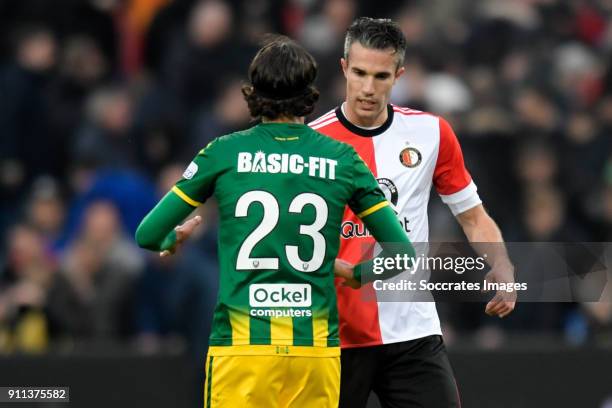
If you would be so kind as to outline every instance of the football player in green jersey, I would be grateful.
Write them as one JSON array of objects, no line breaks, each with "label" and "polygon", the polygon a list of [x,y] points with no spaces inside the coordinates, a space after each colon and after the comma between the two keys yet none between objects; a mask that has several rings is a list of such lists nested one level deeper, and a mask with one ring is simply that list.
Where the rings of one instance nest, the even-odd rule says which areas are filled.
[{"label": "football player in green jersey", "polygon": [[138,245],[167,255],[173,253],[201,221],[195,217],[178,226],[197,206],[213,195],[217,198],[220,217],[219,237],[220,285],[206,365],[205,407],[337,407],[340,370],[338,328],[334,274],[346,278],[349,285],[370,279],[371,265],[352,266],[335,262],[339,246],[339,231],[346,204],[358,215],[379,242],[401,243],[390,256],[414,256],[414,250],[370,171],[352,147],[317,133],[304,124],[304,117],[311,113],[319,94],[313,86],[317,70],[315,61],[301,46],[286,37],[275,36],[260,49],[249,67],[249,84],[244,86],[243,92],[252,115],[261,118],[261,123],[249,129],[220,137],[201,150],[185,171],[183,176],[141,223],[136,234]]}]

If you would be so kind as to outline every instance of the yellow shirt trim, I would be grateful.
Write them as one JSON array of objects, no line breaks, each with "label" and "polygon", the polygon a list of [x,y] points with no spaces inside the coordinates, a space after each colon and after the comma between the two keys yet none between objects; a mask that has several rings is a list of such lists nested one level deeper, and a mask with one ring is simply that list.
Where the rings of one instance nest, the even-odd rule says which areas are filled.
[{"label": "yellow shirt trim", "polygon": [[318,312],[315,312],[315,315],[312,320],[313,324],[313,345],[316,347],[326,347],[327,343],[327,338],[329,333],[328,322],[328,314],[322,311]]},{"label": "yellow shirt trim", "polygon": [[229,313],[230,323],[232,330],[232,345],[248,345],[250,337],[250,318],[247,312],[243,312],[236,310],[230,310]]},{"label": "yellow shirt trim", "polygon": [[176,186],[173,186],[171,190],[173,192],[177,195],[184,201],[190,205],[194,207],[197,207],[203,203],[196,201],[192,199]]},{"label": "yellow shirt trim", "polygon": [[272,345],[281,345],[289,343],[293,343],[293,317],[270,317],[270,336]]},{"label": "yellow shirt trim", "polygon": [[362,218],[363,218],[375,212],[384,207],[389,206],[389,202],[387,201],[383,201],[365,210],[358,214],[357,213],[357,217]]},{"label": "yellow shirt trim", "polygon": [[235,345],[231,346],[209,346],[209,356],[240,356],[267,355],[290,356],[317,357],[340,357],[340,347],[322,347],[300,346],[266,345]]}]

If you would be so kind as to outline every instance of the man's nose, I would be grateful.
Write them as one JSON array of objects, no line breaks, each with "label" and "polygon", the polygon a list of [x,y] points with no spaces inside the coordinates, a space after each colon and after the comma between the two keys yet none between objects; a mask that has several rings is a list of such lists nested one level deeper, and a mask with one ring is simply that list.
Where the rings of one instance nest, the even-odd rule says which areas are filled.
[{"label": "man's nose", "polygon": [[374,78],[370,77],[369,77],[365,79],[363,84],[362,91],[365,95],[369,96],[373,94],[374,94]]}]

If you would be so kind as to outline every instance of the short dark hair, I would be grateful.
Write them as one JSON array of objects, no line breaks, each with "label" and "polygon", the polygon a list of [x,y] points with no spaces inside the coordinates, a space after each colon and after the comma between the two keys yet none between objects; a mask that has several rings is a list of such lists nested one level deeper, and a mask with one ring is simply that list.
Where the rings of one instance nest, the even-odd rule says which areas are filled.
[{"label": "short dark hair", "polygon": [[319,97],[319,92],[313,85],[317,72],[317,65],[313,57],[301,46],[286,36],[274,35],[266,38],[262,47],[251,62],[248,73],[249,83],[242,87],[242,92],[248,105],[252,117],[265,117],[269,119],[275,119],[281,116],[301,117],[311,114]]},{"label": "short dark hair", "polygon": [[406,39],[399,25],[395,22],[389,19],[375,19],[367,17],[360,17],[353,21],[346,33],[344,45],[344,58],[348,60],[351,45],[355,42],[359,42],[363,47],[373,49],[380,50],[393,49],[398,58],[398,68],[403,65],[407,46]]}]

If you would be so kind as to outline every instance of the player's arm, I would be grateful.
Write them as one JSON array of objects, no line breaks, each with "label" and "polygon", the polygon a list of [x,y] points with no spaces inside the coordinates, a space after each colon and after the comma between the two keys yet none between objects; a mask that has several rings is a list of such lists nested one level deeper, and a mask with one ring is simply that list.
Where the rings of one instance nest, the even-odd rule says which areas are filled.
[{"label": "player's arm", "polygon": [[[376,257],[402,257],[406,256],[410,259],[414,259],[415,251],[408,237],[399,222],[395,213],[390,207],[375,178],[357,153],[353,152],[354,158],[354,193],[348,205],[363,222],[373,236],[384,250]],[[350,265],[344,264],[337,265],[336,270],[340,272],[339,276],[343,276],[349,280],[353,278],[349,286],[357,286],[355,281],[365,283],[378,279],[386,279],[403,271],[398,270],[386,271],[381,274],[373,274],[374,259],[355,265],[354,270]]]},{"label": "player's arm", "polygon": [[162,256],[169,254],[174,253],[178,245],[188,238],[196,227],[201,223],[201,217],[197,216],[187,221],[183,224],[179,225],[195,208],[185,202],[174,192],[170,190],[160,201],[145,217],[140,224],[136,232],[135,238],[137,243],[140,247],[155,251],[161,251]]},{"label": "player's arm", "polygon": [[173,254],[179,245],[190,236],[194,230],[201,222],[201,217],[197,216],[187,221],[181,225],[180,223],[197,207],[203,203],[212,193],[217,175],[219,163],[216,159],[220,154],[218,150],[218,141],[213,141],[194,158],[185,171],[182,178],[145,217],[137,229],[135,238],[140,247],[156,251],[161,251],[162,256]]},{"label": "player's arm", "polygon": [[[375,257],[378,258],[395,258],[398,256],[401,258],[408,257],[410,266],[415,256],[415,252],[414,248],[405,232],[401,226],[394,211],[389,207],[387,201],[380,202],[382,208],[366,216],[361,217],[363,223],[384,250]],[[386,270],[379,274],[374,274],[374,258],[354,266],[342,260],[336,260],[335,271],[335,275],[345,279],[345,284],[354,288],[358,288],[363,284],[379,279],[384,280],[395,276],[403,271],[400,269]]]},{"label": "player's arm", "polygon": [[[492,269],[486,277],[488,281],[503,282],[514,282],[514,269],[508,257],[501,233],[495,222],[486,212],[478,195],[476,186],[465,166],[463,155],[457,137],[447,121],[440,117],[439,121],[440,131],[440,142],[438,159],[436,163],[433,179],[434,184],[444,203],[448,205],[460,224],[466,236],[476,251],[480,256],[487,252],[487,260]],[[487,305],[485,310],[487,314],[503,317],[510,313],[515,307],[516,292],[498,291],[496,295]]]},{"label": "player's arm", "polygon": [[[514,283],[514,267],[508,256],[500,229],[481,204],[457,215],[456,218],[468,239],[477,253],[482,256],[487,253],[487,261],[491,269],[485,278],[487,281],[500,283]],[[502,318],[512,312],[515,307],[516,301],[516,292],[499,291],[485,308],[485,312],[490,315],[496,315]]]},{"label": "player's arm", "polygon": [[[415,250],[406,233],[401,226],[395,213],[390,206],[386,205],[375,212],[361,218],[367,228],[384,250],[376,256],[379,258],[394,258],[398,257],[402,258],[406,257],[411,260],[415,258]],[[370,282],[377,279],[387,279],[404,271],[397,269],[389,270],[379,274],[373,274],[374,260],[372,259],[355,266],[355,279],[363,283]]]}]

